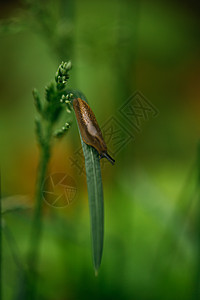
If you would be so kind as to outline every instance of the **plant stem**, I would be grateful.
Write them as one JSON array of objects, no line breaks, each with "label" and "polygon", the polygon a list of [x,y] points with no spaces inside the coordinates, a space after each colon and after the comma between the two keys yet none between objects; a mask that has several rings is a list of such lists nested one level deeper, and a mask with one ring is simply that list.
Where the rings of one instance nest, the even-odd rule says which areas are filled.
[{"label": "plant stem", "polygon": [[39,254],[41,238],[42,234],[42,189],[47,171],[49,159],[50,159],[51,138],[52,134],[52,124],[49,122],[46,128],[45,136],[44,138],[44,142],[41,148],[41,152],[37,175],[38,174],[36,185],[36,193],[35,198],[36,202],[34,216],[33,215],[32,233],[31,231],[30,248],[28,258],[28,269],[29,273],[28,288],[28,293],[29,299],[35,299],[36,295],[37,277],[37,270],[39,258]]}]

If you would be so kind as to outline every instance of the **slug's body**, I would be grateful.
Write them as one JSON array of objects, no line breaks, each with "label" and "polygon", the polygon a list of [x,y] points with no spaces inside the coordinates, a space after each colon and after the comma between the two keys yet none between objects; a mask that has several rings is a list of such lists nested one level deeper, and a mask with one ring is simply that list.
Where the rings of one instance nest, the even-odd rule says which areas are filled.
[{"label": "slug's body", "polygon": [[106,158],[113,164],[114,164],[115,160],[108,155],[107,151],[107,147],[102,135],[102,133],[100,129],[94,114],[90,107],[89,106],[85,101],[80,98],[74,98],[72,104],[73,102],[73,106],[76,116],[76,117],[81,134],[83,141],[87,144],[95,148],[98,152],[101,158],[105,157]]}]

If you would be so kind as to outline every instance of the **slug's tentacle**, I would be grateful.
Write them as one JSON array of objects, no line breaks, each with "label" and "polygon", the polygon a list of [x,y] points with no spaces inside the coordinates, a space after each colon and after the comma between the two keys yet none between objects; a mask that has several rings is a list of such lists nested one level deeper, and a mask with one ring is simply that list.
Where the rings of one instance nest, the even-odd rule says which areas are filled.
[{"label": "slug's tentacle", "polygon": [[100,159],[105,158],[103,157],[107,158],[107,159],[113,166],[115,164],[115,160],[106,152],[105,152],[100,155]]},{"label": "slug's tentacle", "polygon": [[107,152],[107,147],[105,142],[101,131],[94,114],[90,107],[85,101],[80,98],[74,98],[72,102],[76,117],[81,135],[84,142],[89,145],[95,148],[98,152],[101,158],[105,157],[106,158],[113,164],[114,164],[115,160],[111,158]]}]

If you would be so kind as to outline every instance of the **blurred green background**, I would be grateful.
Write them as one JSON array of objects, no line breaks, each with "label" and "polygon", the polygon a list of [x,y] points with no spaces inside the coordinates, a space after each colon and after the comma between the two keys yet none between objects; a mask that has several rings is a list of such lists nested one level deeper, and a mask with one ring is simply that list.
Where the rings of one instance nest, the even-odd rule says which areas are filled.
[{"label": "blurred green background", "polygon": [[[75,158],[80,142],[75,120],[67,136],[61,141],[55,143],[49,169],[50,173],[63,172],[73,177],[77,185],[77,195],[73,203],[62,209],[53,208],[44,203],[44,225],[39,270],[39,299],[57,300],[80,299],[135,299],[139,300],[158,299],[200,299],[200,223],[199,189],[200,152],[198,145],[199,136],[200,82],[200,6],[198,1],[155,1],[142,0],[94,1],[88,0],[12,1],[1,1],[0,12],[0,115],[2,194],[4,205],[25,200],[33,207],[35,182],[39,154],[34,131],[35,110],[31,91],[36,87],[44,96],[44,88],[52,80],[61,61],[71,60],[73,65],[70,75],[69,87],[78,88],[85,93],[100,125],[110,124],[110,128],[116,127],[113,118],[122,126],[121,138],[109,142],[116,161],[115,167],[105,162],[102,166],[105,207],[105,238],[103,258],[98,278],[94,276],[92,263],[86,178],[71,162],[70,157]],[[3,299],[24,299],[19,297],[21,272],[25,263],[32,217],[32,209],[4,214],[5,233],[3,237]],[[140,116],[140,131],[136,130],[129,120],[120,113],[120,109],[137,90],[160,112],[154,117],[150,112],[147,120]],[[126,143],[125,133],[134,137]],[[66,121],[64,114],[58,128]]]}]

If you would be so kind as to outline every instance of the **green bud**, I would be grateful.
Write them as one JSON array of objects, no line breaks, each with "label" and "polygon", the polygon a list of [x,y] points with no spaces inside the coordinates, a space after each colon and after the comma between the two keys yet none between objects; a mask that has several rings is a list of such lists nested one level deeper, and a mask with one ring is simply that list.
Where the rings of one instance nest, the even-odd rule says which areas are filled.
[{"label": "green bud", "polygon": [[66,69],[69,70],[72,68],[72,65],[71,61],[69,61],[66,66]]}]

